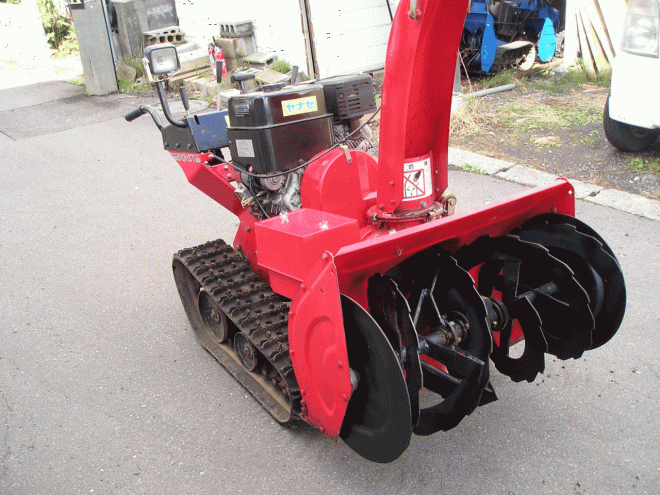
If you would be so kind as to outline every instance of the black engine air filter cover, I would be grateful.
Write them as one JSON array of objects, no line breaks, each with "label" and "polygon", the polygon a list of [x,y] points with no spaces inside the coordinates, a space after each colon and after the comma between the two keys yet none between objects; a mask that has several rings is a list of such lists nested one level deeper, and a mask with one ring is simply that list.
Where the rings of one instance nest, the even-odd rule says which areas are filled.
[{"label": "black engine air filter cover", "polygon": [[372,77],[368,74],[353,74],[355,75],[336,76],[318,81],[323,87],[327,110],[332,113],[336,122],[350,119],[362,116],[376,111],[375,97]]},{"label": "black engine air filter cover", "polygon": [[228,106],[230,126],[227,130],[232,158],[239,164],[260,174],[274,173],[292,168],[311,158],[316,154],[332,146],[333,142],[332,117],[327,113],[323,91],[319,84],[288,87],[273,91],[257,91],[230,98]]}]

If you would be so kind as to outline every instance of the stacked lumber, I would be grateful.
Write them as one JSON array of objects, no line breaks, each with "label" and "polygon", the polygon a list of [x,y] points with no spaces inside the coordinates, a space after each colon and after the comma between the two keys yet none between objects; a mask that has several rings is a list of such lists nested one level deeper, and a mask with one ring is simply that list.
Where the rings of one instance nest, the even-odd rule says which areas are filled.
[{"label": "stacked lumber", "polygon": [[565,29],[564,61],[566,65],[572,65],[580,57],[588,74],[595,78],[597,73],[608,69],[619,49],[625,15],[626,4],[625,0],[566,0]]}]

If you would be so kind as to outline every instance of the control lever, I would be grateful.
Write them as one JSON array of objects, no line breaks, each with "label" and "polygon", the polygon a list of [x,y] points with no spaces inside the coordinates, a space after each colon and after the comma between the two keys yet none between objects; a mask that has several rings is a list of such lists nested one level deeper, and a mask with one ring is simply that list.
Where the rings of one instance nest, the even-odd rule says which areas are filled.
[{"label": "control lever", "polygon": [[254,73],[240,72],[235,74],[231,75],[230,80],[233,83],[238,83],[241,93],[247,93],[248,91],[247,86],[245,81],[253,79],[256,77]]},{"label": "control lever", "polygon": [[186,117],[190,116],[189,115],[189,101],[187,93],[185,86],[181,86],[179,89],[179,94],[180,92],[181,99],[185,112]]}]

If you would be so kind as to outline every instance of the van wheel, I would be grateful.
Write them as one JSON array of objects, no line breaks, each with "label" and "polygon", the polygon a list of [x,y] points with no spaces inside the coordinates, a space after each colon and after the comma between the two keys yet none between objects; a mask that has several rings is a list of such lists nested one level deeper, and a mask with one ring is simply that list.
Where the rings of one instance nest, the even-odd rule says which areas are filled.
[{"label": "van wheel", "polygon": [[626,124],[610,118],[609,111],[609,96],[608,96],[603,115],[603,123],[605,135],[610,143],[621,151],[634,152],[642,151],[650,147],[660,134],[660,131],[647,129]]}]

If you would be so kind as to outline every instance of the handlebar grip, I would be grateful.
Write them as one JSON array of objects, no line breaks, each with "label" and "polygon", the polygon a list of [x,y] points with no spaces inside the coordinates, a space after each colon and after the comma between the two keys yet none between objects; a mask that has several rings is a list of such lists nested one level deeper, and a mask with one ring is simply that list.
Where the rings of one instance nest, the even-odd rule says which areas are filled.
[{"label": "handlebar grip", "polygon": [[127,114],[125,116],[125,120],[129,122],[130,122],[136,119],[146,112],[145,111],[142,106],[139,107],[131,111]]}]

